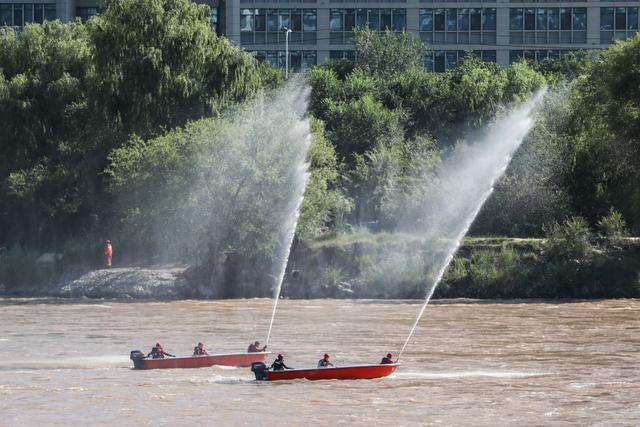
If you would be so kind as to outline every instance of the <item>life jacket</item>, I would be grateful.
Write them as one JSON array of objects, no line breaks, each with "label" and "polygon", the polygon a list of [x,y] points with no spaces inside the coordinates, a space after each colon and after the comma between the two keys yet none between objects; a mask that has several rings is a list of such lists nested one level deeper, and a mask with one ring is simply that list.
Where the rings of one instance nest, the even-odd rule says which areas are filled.
[{"label": "life jacket", "polygon": [[154,347],[152,350],[152,357],[153,359],[164,358],[164,353],[162,348]]},{"label": "life jacket", "polygon": [[324,359],[320,359],[318,363],[318,367],[324,367],[329,366],[329,361]]},{"label": "life jacket", "polygon": [[194,355],[205,355],[205,353],[204,348],[201,348],[197,346],[195,347],[194,348]]},{"label": "life jacket", "polygon": [[279,360],[277,359],[273,362],[272,367],[274,371],[284,370],[285,369],[285,365],[283,360]]},{"label": "life jacket", "polygon": [[384,357],[381,362],[381,364],[393,364],[394,362],[393,360],[386,357]]}]

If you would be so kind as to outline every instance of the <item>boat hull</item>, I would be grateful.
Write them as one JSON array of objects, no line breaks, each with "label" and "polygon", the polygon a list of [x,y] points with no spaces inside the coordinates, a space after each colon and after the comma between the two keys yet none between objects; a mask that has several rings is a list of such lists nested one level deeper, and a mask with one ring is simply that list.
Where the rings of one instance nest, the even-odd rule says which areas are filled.
[{"label": "boat hull", "polygon": [[364,365],[320,368],[302,369],[295,369],[280,371],[268,371],[266,374],[266,381],[302,379],[313,380],[328,380],[332,379],[345,380],[372,379],[386,377],[394,373],[399,365],[397,364],[380,364],[378,365]]},{"label": "boat hull", "polygon": [[154,359],[147,358],[139,359],[133,359],[135,369],[165,369],[188,368],[197,368],[208,367],[216,365],[224,366],[247,367],[256,362],[264,362],[270,353],[268,352],[258,352],[254,353],[241,353],[215,354],[202,356],[182,357]]}]

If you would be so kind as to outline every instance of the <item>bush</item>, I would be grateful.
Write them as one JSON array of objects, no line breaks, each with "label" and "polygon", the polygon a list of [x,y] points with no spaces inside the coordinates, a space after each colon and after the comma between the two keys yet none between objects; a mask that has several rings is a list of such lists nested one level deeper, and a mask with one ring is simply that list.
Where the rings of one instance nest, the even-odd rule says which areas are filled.
[{"label": "bush", "polygon": [[0,255],[0,292],[5,291],[9,291],[23,287],[34,287],[46,283],[53,277],[56,272],[55,265],[48,265],[40,264],[36,261],[40,255],[38,252],[25,249],[20,246],[15,246]]},{"label": "bush", "polygon": [[621,214],[621,213],[612,208],[611,208],[608,215],[601,218],[598,223],[598,227],[600,231],[599,237],[606,243],[611,246],[618,246],[627,234],[626,223]]},{"label": "bush", "polygon": [[592,255],[594,248],[592,244],[593,236],[586,220],[582,217],[574,217],[568,218],[561,224],[555,222],[544,227],[545,237],[545,249],[550,259],[566,259],[578,261],[586,260]]}]

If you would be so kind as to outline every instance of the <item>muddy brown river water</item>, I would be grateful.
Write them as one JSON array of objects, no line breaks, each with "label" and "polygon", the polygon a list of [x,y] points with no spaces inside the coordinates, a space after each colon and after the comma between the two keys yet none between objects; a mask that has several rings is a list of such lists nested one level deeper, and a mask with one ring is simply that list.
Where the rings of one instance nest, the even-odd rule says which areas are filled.
[{"label": "muddy brown river water", "polygon": [[[452,301],[429,306],[393,377],[366,381],[295,381],[257,384],[248,368],[214,368],[144,371],[132,370],[128,355],[133,348],[147,352],[158,339],[170,353],[187,354],[200,339],[210,351],[243,351],[251,340],[264,340],[271,309],[270,300],[150,302],[70,301],[27,299],[0,299],[0,426],[150,425],[159,426],[206,425],[298,426],[373,425],[539,426],[554,425],[640,426],[640,300],[614,300],[590,302],[509,303]],[[330,353],[335,364],[375,362],[388,352],[398,352],[419,308],[420,302],[395,301],[283,300],[279,306],[270,346],[272,351],[285,353],[287,364],[296,367],[313,366],[324,352]]]}]

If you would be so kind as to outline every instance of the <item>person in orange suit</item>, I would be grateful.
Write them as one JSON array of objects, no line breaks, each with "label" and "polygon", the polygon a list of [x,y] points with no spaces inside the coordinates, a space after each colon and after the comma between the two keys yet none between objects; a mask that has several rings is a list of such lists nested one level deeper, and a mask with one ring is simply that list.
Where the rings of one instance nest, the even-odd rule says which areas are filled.
[{"label": "person in orange suit", "polygon": [[106,243],[104,250],[105,259],[105,263],[107,268],[111,268],[112,264],[112,260],[113,250],[112,245],[110,240],[107,240]]}]

